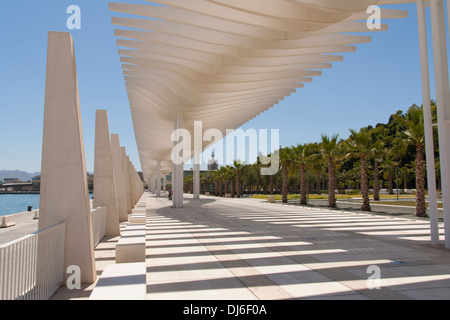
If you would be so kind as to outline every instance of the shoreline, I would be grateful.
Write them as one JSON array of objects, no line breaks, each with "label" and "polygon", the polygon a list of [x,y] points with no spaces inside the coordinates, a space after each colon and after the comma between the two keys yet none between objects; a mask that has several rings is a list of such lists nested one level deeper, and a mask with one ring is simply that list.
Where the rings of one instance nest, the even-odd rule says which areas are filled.
[{"label": "shoreline", "polygon": [[0,191],[0,195],[5,194],[40,194],[40,191],[14,191],[12,192]]},{"label": "shoreline", "polygon": [[34,219],[35,213],[38,209],[34,210],[20,212],[3,216],[0,216],[0,218],[7,217],[11,217],[15,224],[14,226],[8,228],[4,228],[0,229],[0,246],[16,240],[28,235],[34,233],[38,231],[38,219]]}]

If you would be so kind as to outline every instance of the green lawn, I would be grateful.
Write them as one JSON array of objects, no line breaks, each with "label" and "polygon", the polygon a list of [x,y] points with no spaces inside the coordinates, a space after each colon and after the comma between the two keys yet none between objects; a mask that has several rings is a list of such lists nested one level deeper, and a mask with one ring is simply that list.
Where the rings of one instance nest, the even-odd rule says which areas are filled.
[{"label": "green lawn", "polygon": [[[335,196],[337,200],[343,200],[357,198],[361,198],[361,195],[346,195],[336,194]],[[328,194],[316,195],[318,194],[309,194],[309,199],[314,200],[327,200],[328,198]],[[289,194],[288,196],[288,200],[298,200],[300,199],[300,195],[298,194]],[[395,199],[398,197],[395,195],[380,195],[380,199]],[[252,198],[259,199],[265,199],[270,195],[253,195]],[[399,198],[409,198],[414,197],[413,195],[399,195]],[[278,200],[282,200],[282,195],[275,195],[277,201]],[[373,196],[371,196],[371,201],[373,198]]]},{"label": "green lawn", "polygon": [[[403,206],[408,206],[415,207],[416,205],[415,201],[379,201],[375,202],[372,202],[372,204],[381,204],[386,205]],[[438,208],[442,208],[442,203],[439,203],[437,204]],[[426,203],[427,207],[428,209],[428,203]]]}]

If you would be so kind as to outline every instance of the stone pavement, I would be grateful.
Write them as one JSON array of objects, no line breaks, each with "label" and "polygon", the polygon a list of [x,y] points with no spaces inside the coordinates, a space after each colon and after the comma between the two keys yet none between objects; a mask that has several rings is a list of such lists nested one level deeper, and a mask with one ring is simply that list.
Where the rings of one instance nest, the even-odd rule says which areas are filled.
[{"label": "stone pavement", "polygon": [[[429,245],[429,227],[428,222],[358,213],[264,203],[245,199],[226,199],[210,197],[195,200],[187,194],[184,209],[174,209],[166,198],[147,197],[147,300],[261,300],[308,299],[450,299],[450,252],[440,247],[435,249]],[[106,265],[115,261],[114,247],[119,238],[111,238],[103,241],[96,249],[97,270],[99,275]],[[93,289],[92,285],[78,290],[60,288],[52,299],[87,299]],[[380,289],[369,290],[367,280],[373,274],[367,270],[373,265],[379,268],[381,278]]]},{"label": "stone pavement", "polygon": [[35,215],[34,210],[30,212],[25,212],[17,213],[13,215],[13,220],[16,225],[8,228],[0,229],[0,245],[9,243],[23,237],[38,231],[38,220],[33,219]]}]

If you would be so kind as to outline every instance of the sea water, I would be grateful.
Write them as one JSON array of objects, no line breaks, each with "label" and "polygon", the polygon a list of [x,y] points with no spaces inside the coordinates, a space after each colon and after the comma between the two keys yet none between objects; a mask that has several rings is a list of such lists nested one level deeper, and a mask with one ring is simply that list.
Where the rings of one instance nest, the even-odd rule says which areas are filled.
[{"label": "sea water", "polygon": [[32,210],[39,209],[39,205],[40,195],[38,194],[0,194],[0,216],[7,215],[27,211],[29,206],[32,206]]},{"label": "sea water", "polygon": [[[39,209],[39,205],[40,195],[38,194],[0,194],[0,216],[9,215],[21,212],[27,211],[29,206],[32,206],[32,210]],[[92,192],[89,197],[92,198]]]}]

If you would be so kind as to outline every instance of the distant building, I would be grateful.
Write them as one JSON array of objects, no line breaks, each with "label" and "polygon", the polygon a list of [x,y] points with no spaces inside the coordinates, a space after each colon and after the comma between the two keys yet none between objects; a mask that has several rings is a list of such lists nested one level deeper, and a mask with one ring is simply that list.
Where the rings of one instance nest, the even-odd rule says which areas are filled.
[{"label": "distant building", "polygon": [[33,191],[40,191],[40,187],[41,175],[39,175],[34,177],[33,176],[32,181]]},{"label": "distant building", "polygon": [[217,171],[218,169],[218,163],[216,159],[215,161],[215,154],[213,151],[212,155],[212,159],[208,161],[208,171]]},{"label": "distant building", "polygon": [[2,182],[4,184],[18,183],[21,182],[20,179],[16,178],[4,178]]}]

